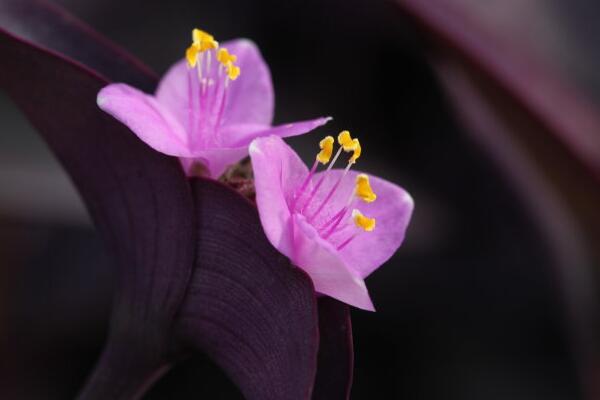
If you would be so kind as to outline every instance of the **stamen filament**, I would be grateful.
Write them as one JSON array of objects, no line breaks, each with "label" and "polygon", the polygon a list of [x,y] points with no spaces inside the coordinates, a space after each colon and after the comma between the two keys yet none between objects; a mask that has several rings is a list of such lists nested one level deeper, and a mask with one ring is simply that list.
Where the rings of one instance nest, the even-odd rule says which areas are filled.
[{"label": "stamen filament", "polygon": [[339,186],[349,170],[352,167],[353,163],[348,163],[347,167],[345,168],[343,173],[342,175],[330,190],[326,197],[322,202],[315,212],[312,216],[308,218],[307,222],[311,223],[317,215],[321,212],[324,207],[329,201]]},{"label": "stamen filament", "polygon": [[295,210],[295,207],[298,201],[302,196],[303,193],[314,174],[316,170],[319,163],[319,159],[315,159],[315,161],[305,179],[299,188],[296,192],[292,201],[291,207],[291,210]]},{"label": "stamen filament", "polygon": [[341,250],[357,237],[360,233],[356,233],[347,239],[339,245],[338,244],[337,249],[338,251]]}]

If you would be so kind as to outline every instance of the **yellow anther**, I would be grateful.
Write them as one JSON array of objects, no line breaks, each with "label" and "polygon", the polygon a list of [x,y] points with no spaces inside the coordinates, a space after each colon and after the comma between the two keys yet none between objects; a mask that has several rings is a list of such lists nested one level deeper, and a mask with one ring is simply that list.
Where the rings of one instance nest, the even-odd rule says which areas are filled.
[{"label": "yellow anther", "polygon": [[197,49],[199,48],[194,45],[192,45],[186,49],[186,58],[189,66],[193,68],[196,65],[197,61],[197,57],[199,50]]},{"label": "yellow anther", "polygon": [[239,76],[241,72],[241,71],[239,67],[229,63],[227,66],[227,75],[229,79],[233,81],[237,79]]},{"label": "yellow anther", "polygon": [[352,216],[353,220],[357,227],[361,228],[365,231],[370,232],[374,230],[376,225],[376,221],[375,218],[369,218],[365,216],[358,210],[354,209],[352,212]]},{"label": "yellow anther", "polygon": [[230,54],[226,48],[220,48],[218,51],[217,56],[217,60],[222,64],[225,66],[229,65],[231,63],[235,63],[237,60],[237,56]]},{"label": "yellow anther", "polygon": [[362,149],[361,148],[359,140],[355,138],[352,141],[353,146],[352,147],[353,154],[350,159],[348,163],[352,164],[356,163],[356,160],[360,157]]},{"label": "yellow anther", "polygon": [[343,147],[344,151],[348,152],[354,150],[354,143],[349,131],[345,130],[341,132],[340,132],[338,136],[338,141],[339,145]]},{"label": "yellow anther", "polygon": [[317,161],[325,165],[330,161],[333,152],[334,138],[331,136],[327,136],[319,142],[319,146],[321,150],[316,157]]},{"label": "yellow anther", "polygon": [[214,38],[214,37],[206,32],[199,29],[194,29],[192,32],[193,45],[197,47],[199,52],[203,52],[210,49],[218,49],[218,42]]},{"label": "yellow anther", "polygon": [[355,193],[357,197],[361,198],[364,202],[370,203],[376,200],[377,196],[373,191],[370,185],[369,178],[366,174],[359,174],[356,178],[356,184]]}]

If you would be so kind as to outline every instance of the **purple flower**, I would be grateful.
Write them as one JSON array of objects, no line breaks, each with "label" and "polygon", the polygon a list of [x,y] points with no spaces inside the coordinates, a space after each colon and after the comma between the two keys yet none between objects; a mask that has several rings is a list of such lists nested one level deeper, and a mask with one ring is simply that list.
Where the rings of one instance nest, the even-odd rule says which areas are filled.
[{"label": "purple flower", "polygon": [[121,83],[107,85],[99,92],[97,100],[99,107],[126,125],[144,142],[159,152],[178,157],[188,175],[206,174],[214,178],[219,177],[229,165],[238,161],[246,155],[248,146],[254,138],[271,135],[284,137],[302,134],[326,123],[330,118],[321,118],[273,127],[274,97],[270,72],[255,44],[248,40],[242,39],[225,43],[222,47],[207,33],[194,28],[192,45],[187,49],[186,58],[173,65],[162,79],[154,96],[146,94],[128,85]]},{"label": "purple flower", "polygon": [[[306,271],[313,280],[316,291],[365,310],[374,309],[363,279],[393,255],[402,242],[413,210],[413,201],[409,194],[396,185],[379,178],[350,170],[360,155],[361,149],[359,141],[350,137],[349,131],[344,131],[337,137],[340,147],[329,164],[333,152],[334,140],[330,135],[320,142],[321,149],[310,171],[297,155],[281,138],[274,136],[255,139],[250,146],[250,155],[254,169],[257,203],[261,221],[269,241],[295,264]],[[343,150],[352,154],[345,169],[331,169]],[[315,173],[319,163],[329,165],[324,172]]]}]

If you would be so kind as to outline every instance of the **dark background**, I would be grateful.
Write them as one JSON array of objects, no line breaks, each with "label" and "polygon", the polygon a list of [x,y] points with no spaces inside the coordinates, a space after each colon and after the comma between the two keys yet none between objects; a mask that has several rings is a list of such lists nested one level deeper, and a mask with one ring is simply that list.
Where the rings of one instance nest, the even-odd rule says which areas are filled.
[{"label": "dark background", "polygon": [[[459,124],[431,66],[420,37],[409,20],[393,2],[349,0],[271,1],[174,1],[59,0],[62,5],[162,73],[183,54],[193,26],[212,32],[220,41],[244,36],[256,41],[271,68],[276,92],[276,123],[329,115],[336,119],[315,133],[289,140],[308,161],[321,137],[347,128],[364,143],[360,168],[398,183],[413,195],[417,207],[404,245],[390,261],[366,280],[378,312],[352,311],[356,362],[352,399],[541,399],[550,400],[582,398],[573,337],[565,308],[563,277],[556,271],[554,240],[569,240],[564,232],[552,236],[531,210],[502,169]],[[94,364],[106,334],[114,271],[77,195],[55,159],[5,94],[0,93],[0,368],[0,384],[18,399],[72,399]],[[582,18],[592,19],[599,7],[583,0],[567,10],[559,1],[537,2],[522,11],[533,17],[528,40],[540,44],[536,51],[549,57],[557,54],[555,68],[594,99],[596,81],[591,69],[596,59],[586,38],[595,28],[582,28],[576,22]],[[147,399],[205,398],[234,399],[241,396],[209,360],[197,358],[176,367],[148,394]],[[535,38],[548,38],[547,30],[564,40],[553,47]],[[519,15],[519,7],[512,7],[508,16],[498,14],[498,22]],[[573,269],[587,267],[579,259]],[[560,26],[559,34],[546,26]]]}]

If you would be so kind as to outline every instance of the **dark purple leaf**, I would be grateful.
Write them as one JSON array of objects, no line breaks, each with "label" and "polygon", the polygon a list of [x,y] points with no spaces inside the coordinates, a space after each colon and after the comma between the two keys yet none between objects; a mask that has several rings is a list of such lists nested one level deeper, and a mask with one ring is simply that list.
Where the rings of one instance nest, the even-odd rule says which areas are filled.
[{"label": "dark purple leaf", "polygon": [[543,135],[559,142],[583,171],[598,183],[600,182],[600,135],[596,134],[600,129],[600,119],[596,110],[568,85],[560,81],[551,69],[543,67],[543,63],[524,52],[515,52],[516,44],[502,41],[502,32],[493,32],[489,26],[475,23],[466,6],[456,1],[422,0],[396,0],[399,4],[440,47],[433,49],[435,55],[450,55],[459,59],[479,74],[495,82],[495,90],[503,92],[510,97],[515,106],[527,112],[531,118],[543,127]]},{"label": "dark purple leaf", "polygon": [[318,301],[320,336],[320,341],[318,359],[318,366],[313,395],[313,400],[349,399],[353,375],[353,349],[352,330],[349,306],[334,299],[322,296]]},{"label": "dark purple leaf", "polygon": [[[120,269],[108,343],[97,369],[82,398],[129,398],[163,362],[163,351],[173,319],[186,290],[193,263],[195,235],[193,220],[193,206],[189,186],[176,159],[155,152],[141,142],[125,127],[98,109],[95,100],[98,90],[107,83],[105,79],[60,56],[50,53],[21,40],[4,31],[0,31],[0,85],[23,111],[41,134],[69,173],[82,196],[92,217],[118,263]],[[121,382],[126,371],[130,379]],[[112,395],[118,391],[122,397]]]},{"label": "dark purple leaf", "polygon": [[177,321],[179,336],[188,345],[209,355],[229,376],[238,386],[247,399],[265,400],[272,399],[309,399],[314,380],[317,360],[318,336],[316,301],[311,281],[303,271],[290,265],[289,260],[276,251],[268,241],[261,227],[256,208],[237,193],[215,181],[195,180],[192,185],[197,207],[197,260],[192,280]]},{"label": "dark purple leaf", "polygon": [[111,81],[128,83],[134,86],[149,92],[154,90],[157,80],[156,74],[134,57],[99,34],[84,23],[71,15],[61,8],[46,0],[1,0],[0,5],[0,27],[10,33],[29,42],[53,52],[74,62],[82,64]]}]

